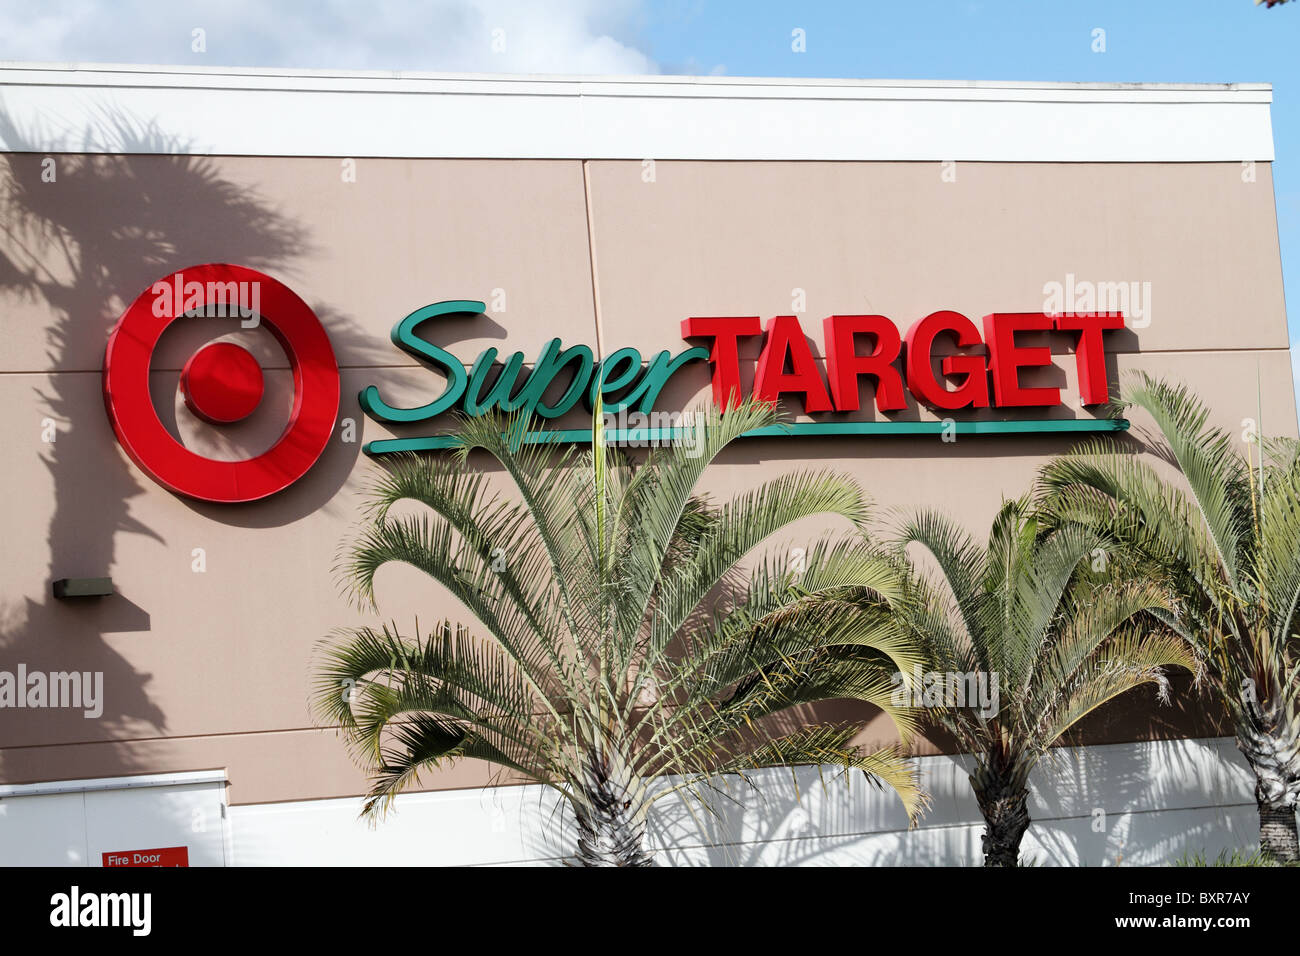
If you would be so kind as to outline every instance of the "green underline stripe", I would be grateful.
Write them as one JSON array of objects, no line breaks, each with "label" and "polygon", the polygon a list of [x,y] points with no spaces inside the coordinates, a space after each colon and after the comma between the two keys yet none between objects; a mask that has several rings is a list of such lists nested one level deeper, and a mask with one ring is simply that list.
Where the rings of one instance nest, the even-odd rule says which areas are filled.
[{"label": "green underline stripe", "polygon": [[[1130,428],[1128,419],[1061,419],[1057,420],[1022,420],[942,422],[944,421],[802,422],[768,426],[747,432],[741,437],[882,436],[956,433],[960,435],[1085,433],[1122,431]],[[452,435],[436,435],[425,437],[369,441],[364,447],[365,454],[375,456],[405,452],[444,450],[458,446],[458,440]],[[665,444],[681,441],[695,430],[681,427],[605,429],[606,441],[612,445],[635,442]],[[547,429],[528,432],[523,439],[526,444],[554,443],[558,444],[591,442],[591,429]]]}]

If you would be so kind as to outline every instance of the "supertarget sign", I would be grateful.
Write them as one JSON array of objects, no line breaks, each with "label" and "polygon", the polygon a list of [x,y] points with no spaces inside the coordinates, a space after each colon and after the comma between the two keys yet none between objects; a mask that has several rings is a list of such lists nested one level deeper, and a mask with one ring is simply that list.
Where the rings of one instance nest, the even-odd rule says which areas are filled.
[{"label": "supertarget sign", "polygon": [[[232,264],[207,264],[179,270],[153,284],[130,305],[108,339],[103,372],[104,397],[109,419],[120,443],[132,460],[157,483],[179,494],[206,501],[232,503],[260,500],[286,488],[309,470],[326,448],[337,418],[340,396],[338,365],[326,331],[310,307],[282,282],[256,270]],[[154,352],[164,332],[178,321],[213,306],[230,307],[233,293],[255,288],[259,320],[278,341],[288,358],[293,378],[293,400],[285,428],[269,451],[237,462],[207,458],[183,446],[162,423],[150,394],[149,375]],[[221,342],[204,345],[186,363],[180,381],[187,407],[216,428],[244,419],[257,408],[263,393],[262,371],[252,354],[237,344]]]},{"label": "supertarget sign", "polygon": [[[775,316],[764,325],[758,316],[692,317],[679,322],[683,341],[708,342],[644,358],[635,348],[619,348],[600,358],[589,346],[550,339],[532,362],[521,352],[499,357],[496,347],[483,351],[472,363],[430,341],[423,333],[429,322],[485,313],[483,301],[456,298],[424,305],[396,323],[391,341],[422,364],[442,371],[442,392],[418,407],[394,407],[374,384],[360,391],[358,402],[369,419],[403,428],[431,422],[450,410],[475,417],[494,410],[523,412],[542,425],[575,409],[577,403],[626,416],[629,427],[606,427],[606,440],[679,439],[681,428],[655,426],[655,406],[670,377],[707,374],[719,408],[744,397],[739,358],[741,339],[762,337],[750,393],[762,401],[800,403],[805,413],[822,420],[792,422],[747,433],[754,437],[1101,432],[1126,429],[1123,418],[1049,416],[920,420],[907,412],[914,406],[947,416],[950,410],[1050,408],[1064,404],[1060,386],[1022,382],[1021,371],[1054,366],[1050,336],[1074,351],[1080,406],[1100,406],[1109,399],[1106,336],[1126,327],[1120,313],[1059,314],[1004,312],[984,316],[983,331],[962,313],[942,309],[914,321],[904,336],[892,320],[882,315],[833,315],[825,319],[825,369],[810,350],[798,316]],[[254,269],[228,264],[209,264],[181,270],[157,281],[128,308],[107,342],[103,390],[110,420],[125,451],[153,480],[179,494],[211,502],[251,502],[280,492],[305,474],[323,453],[336,424],[340,395],[339,370],[326,331],[309,306],[283,283]],[[154,351],[165,330],[180,319],[229,306],[246,288],[256,293],[256,314],[284,348],[293,373],[294,393],[290,416],[279,439],[266,453],[240,461],[213,460],[184,447],[164,426],[152,402],[148,376]],[[205,344],[186,361],[179,385],[189,411],[215,429],[243,419],[256,410],[263,393],[262,371],[250,352],[231,342]],[[455,438],[436,433],[374,440],[363,447],[372,456],[453,447]],[[545,428],[529,434],[529,441],[589,442],[590,428]],[[876,420],[842,418],[859,410],[858,379],[873,381]],[[1017,338],[1037,335],[1038,345]]]}]

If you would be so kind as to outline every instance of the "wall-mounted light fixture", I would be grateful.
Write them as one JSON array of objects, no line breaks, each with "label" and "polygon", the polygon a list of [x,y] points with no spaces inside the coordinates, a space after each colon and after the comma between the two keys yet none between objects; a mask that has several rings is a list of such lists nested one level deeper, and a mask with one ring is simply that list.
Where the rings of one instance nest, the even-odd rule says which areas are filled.
[{"label": "wall-mounted light fixture", "polygon": [[101,597],[111,595],[113,591],[112,581],[110,577],[97,577],[95,578],[65,578],[54,581],[52,586],[53,596],[60,600]]}]

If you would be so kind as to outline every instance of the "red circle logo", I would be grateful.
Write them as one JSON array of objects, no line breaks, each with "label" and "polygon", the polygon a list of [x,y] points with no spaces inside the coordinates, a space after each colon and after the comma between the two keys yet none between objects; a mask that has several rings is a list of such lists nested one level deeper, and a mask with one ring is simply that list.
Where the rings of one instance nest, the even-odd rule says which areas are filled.
[{"label": "red circle logo", "polygon": [[[309,306],[282,282],[255,270],[231,264],[208,264],[180,270],[154,284],[131,304],[109,337],[102,374],[107,413],[120,443],[135,463],[158,483],[179,494],[210,502],[246,502],[261,499],[286,488],[309,470],[326,448],[337,418],[340,395],[338,366],[325,329]],[[255,289],[259,317],[285,350],[293,374],[294,394],[288,423],[274,446],[259,456],[234,462],[211,459],[185,448],[163,425],[150,396],[149,375],[153,353],[164,331],[185,313],[216,304],[246,304],[245,290]],[[262,371],[249,351],[231,343],[215,343],[202,347],[185,363],[180,385],[189,409],[213,425],[243,420],[256,409],[263,395]]]}]

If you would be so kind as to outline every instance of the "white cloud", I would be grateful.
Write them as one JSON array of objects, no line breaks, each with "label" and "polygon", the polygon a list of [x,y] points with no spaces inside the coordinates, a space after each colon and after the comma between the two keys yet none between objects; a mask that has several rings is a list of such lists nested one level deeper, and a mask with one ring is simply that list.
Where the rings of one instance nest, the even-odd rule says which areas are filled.
[{"label": "white cloud", "polygon": [[[265,0],[197,0],[193,2],[135,0],[0,0],[0,60],[20,60],[187,65],[521,73],[656,73],[659,67],[634,45],[640,0],[550,0],[544,4],[519,0],[376,0],[364,3],[335,0],[272,2]],[[205,31],[206,53],[192,51],[193,30]]]}]

